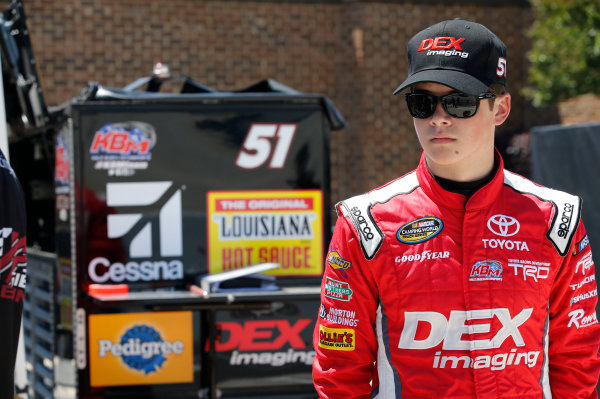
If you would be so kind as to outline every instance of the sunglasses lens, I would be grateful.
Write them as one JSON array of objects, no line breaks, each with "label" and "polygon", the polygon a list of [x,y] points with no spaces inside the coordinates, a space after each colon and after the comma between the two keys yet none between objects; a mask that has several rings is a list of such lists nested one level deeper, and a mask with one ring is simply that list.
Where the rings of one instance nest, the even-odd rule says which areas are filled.
[{"label": "sunglasses lens", "polygon": [[443,107],[450,116],[457,118],[468,118],[474,115],[477,111],[479,102],[477,97],[464,94],[455,93],[442,97],[442,103]]},{"label": "sunglasses lens", "polygon": [[427,94],[421,93],[410,93],[406,95],[406,99],[408,106],[409,111],[412,117],[421,119],[425,119],[429,117],[434,113],[437,101],[435,97]]}]

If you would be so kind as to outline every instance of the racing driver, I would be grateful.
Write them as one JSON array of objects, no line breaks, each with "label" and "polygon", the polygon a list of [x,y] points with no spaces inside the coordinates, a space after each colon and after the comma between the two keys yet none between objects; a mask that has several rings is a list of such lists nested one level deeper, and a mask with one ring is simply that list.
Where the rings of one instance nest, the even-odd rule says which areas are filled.
[{"label": "racing driver", "polygon": [[315,359],[313,365],[314,384],[321,398],[347,399],[352,398],[490,398],[549,399],[597,398],[596,387],[600,370],[600,328],[596,316],[597,289],[591,250],[581,216],[581,200],[576,196],[544,187],[504,169],[502,159],[494,147],[494,131],[509,115],[512,99],[505,89],[507,68],[506,47],[496,35],[480,24],[457,19],[440,22],[416,34],[408,43],[409,75],[393,94],[403,91],[423,153],[417,169],[383,186],[337,204],[338,219],[330,245],[321,290],[321,306],[314,334]]}]

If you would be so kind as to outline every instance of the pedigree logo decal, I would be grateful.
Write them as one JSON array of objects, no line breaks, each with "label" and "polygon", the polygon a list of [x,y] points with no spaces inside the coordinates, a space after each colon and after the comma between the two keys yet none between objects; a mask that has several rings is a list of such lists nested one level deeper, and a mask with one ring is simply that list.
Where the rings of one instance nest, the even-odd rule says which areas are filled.
[{"label": "pedigree logo decal", "polygon": [[179,355],[184,352],[184,344],[180,341],[169,342],[163,339],[160,333],[151,326],[143,324],[134,326],[126,331],[121,338],[119,342],[113,342],[108,339],[104,339],[98,340],[99,348],[98,356],[101,357],[111,356],[120,357],[130,368],[142,371],[146,374],[158,371],[166,360],[166,356],[171,353]]},{"label": "pedigree logo decal", "polygon": [[92,387],[105,386],[162,384],[193,382],[193,337],[192,312],[155,312],[151,313],[101,314],[89,315],[90,383]]},{"label": "pedigree logo decal", "polygon": [[427,216],[429,217],[423,217],[407,223],[399,228],[396,235],[399,241],[408,244],[416,244],[430,239],[434,237],[442,230],[443,226],[442,220],[436,217]]}]

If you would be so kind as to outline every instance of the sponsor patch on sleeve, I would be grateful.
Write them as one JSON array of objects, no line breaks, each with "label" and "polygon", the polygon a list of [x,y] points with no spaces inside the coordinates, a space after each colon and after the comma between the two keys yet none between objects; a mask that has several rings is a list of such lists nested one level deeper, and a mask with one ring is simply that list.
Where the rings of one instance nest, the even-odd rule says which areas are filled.
[{"label": "sponsor patch on sleeve", "polygon": [[587,234],[582,238],[582,240],[575,244],[574,247],[572,255],[575,256],[577,255],[586,249],[589,245],[589,238]]},{"label": "sponsor patch on sleeve", "polygon": [[320,325],[319,328],[319,347],[326,349],[341,351],[355,351],[355,329],[337,328],[330,328]]},{"label": "sponsor patch on sleeve", "polygon": [[352,263],[342,257],[338,251],[334,250],[328,253],[327,258],[327,262],[331,268],[335,270],[340,272],[345,278],[348,278],[346,271],[352,267]]},{"label": "sponsor patch on sleeve", "polygon": [[344,301],[349,301],[353,293],[352,289],[350,287],[349,283],[345,282],[341,282],[327,277],[326,279],[324,291],[324,296],[337,300]]}]

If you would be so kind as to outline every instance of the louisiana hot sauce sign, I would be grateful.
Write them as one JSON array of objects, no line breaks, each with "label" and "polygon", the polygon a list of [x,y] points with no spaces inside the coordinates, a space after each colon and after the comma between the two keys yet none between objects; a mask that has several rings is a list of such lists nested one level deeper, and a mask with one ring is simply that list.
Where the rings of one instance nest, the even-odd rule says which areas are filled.
[{"label": "louisiana hot sauce sign", "polygon": [[323,256],[323,235],[322,194],[320,190],[261,190],[257,191],[212,191],[207,193],[207,229],[209,237],[209,273],[215,273],[234,270],[255,264],[269,262],[280,263],[281,267],[267,273],[274,275],[291,276],[307,276],[318,275],[322,272]]}]

